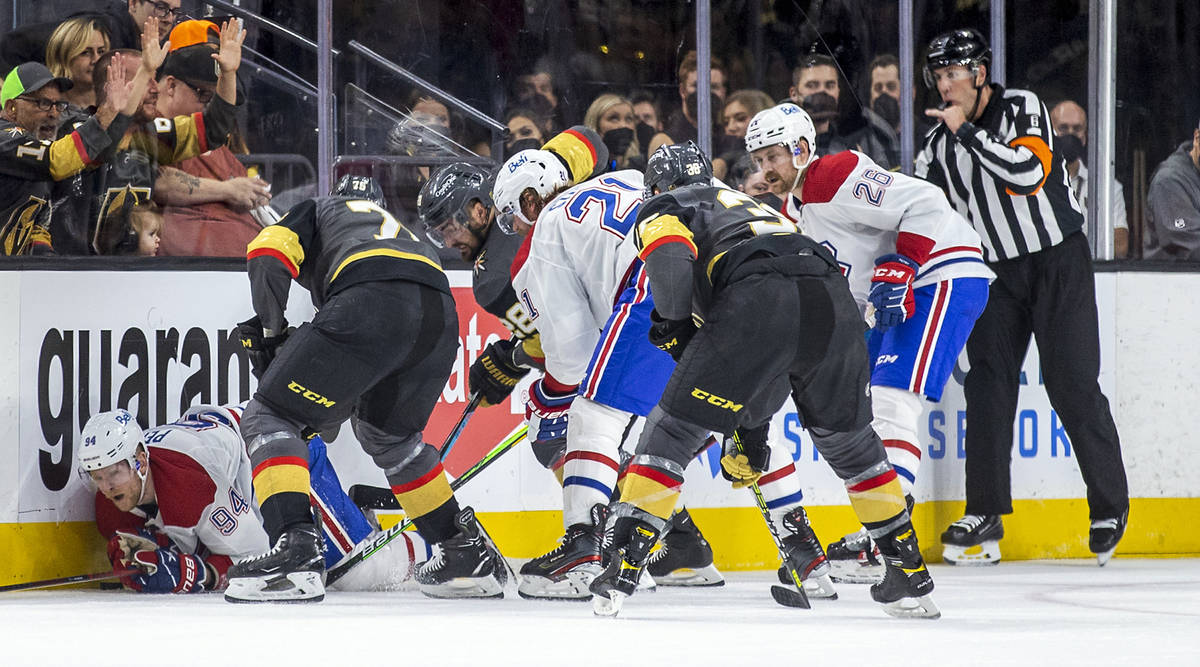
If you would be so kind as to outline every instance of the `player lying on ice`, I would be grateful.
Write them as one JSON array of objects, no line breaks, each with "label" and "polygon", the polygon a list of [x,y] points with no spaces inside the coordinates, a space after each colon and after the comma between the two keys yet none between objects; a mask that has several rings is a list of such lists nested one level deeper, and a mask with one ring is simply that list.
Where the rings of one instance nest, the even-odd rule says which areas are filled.
[{"label": "player lying on ice", "polygon": [[[224,590],[227,571],[233,562],[259,554],[270,547],[252,490],[250,465],[240,434],[241,407],[192,406],[176,421],[144,432],[126,409],[97,414],[84,425],[78,457],[79,471],[94,483],[97,529],[108,542],[108,555],[115,569],[134,567],[141,571],[122,580],[126,588],[145,593],[187,593]],[[367,520],[345,493],[326,455],[325,443],[318,436],[309,441],[309,464],[312,475],[312,505],[322,521],[325,566],[332,567],[372,532]],[[426,557],[430,551],[417,533],[408,531],[377,554],[351,569],[336,587],[342,590],[373,590],[393,588],[412,576],[415,557]]]}]

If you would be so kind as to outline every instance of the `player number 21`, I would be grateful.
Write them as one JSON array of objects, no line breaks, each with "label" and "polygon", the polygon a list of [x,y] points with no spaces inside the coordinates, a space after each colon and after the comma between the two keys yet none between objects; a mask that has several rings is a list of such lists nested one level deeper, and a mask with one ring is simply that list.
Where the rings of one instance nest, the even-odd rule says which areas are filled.
[{"label": "player number 21", "polygon": [[417,237],[397,220],[388,212],[374,203],[363,200],[351,200],[346,202],[346,206],[352,211],[358,213],[374,213],[380,215],[382,219],[379,232],[375,235],[376,239],[396,238],[402,230],[414,241],[418,241]]}]

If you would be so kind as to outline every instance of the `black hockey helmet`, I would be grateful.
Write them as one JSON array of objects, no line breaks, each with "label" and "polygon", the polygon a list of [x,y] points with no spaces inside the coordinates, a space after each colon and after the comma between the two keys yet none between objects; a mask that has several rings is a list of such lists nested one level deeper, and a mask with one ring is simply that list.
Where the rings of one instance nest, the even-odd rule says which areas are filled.
[{"label": "black hockey helmet", "polygon": [[442,231],[446,223],[453,220],[477,235],[480,230],[475,230],[468,223],[467,205],[477,200],[488,209],[493,208],[493,203],[490,194],[492,180],[488,171],[478,166],[463,162],[456,162],[438,169],[421,188],[417,200],[417,213],[423,224],[425,233],[431,242],[438,247],[446,247]]},{"label": "black hockey helmet", "polygon": [[933,89],[936,84],[933,75],[933,70],[954,65],[962,65],[975,72],[979,64],[990,65],[991,51],[987,41],[979,31],[972,29],[957,29],[940,34],[929,43],[923,74],[926,85]]},{"label": "black hockey helmet", "polygon": [[331,190],[330,195],[370,201],[380,207],[386,209],[386,203],[382,189],[376,180],[372,177],[346,174],[342,176]]},{"label": "black hockey helmet", "polygon": [[711,185],[713,177],[712,165],[707,156],[704,155],[692,140],[682,144],[663,145],[654,152],[648,160],[644,175],[645,199],[653,197],[655,188],[661,193],[677,187],[695,184]]}]

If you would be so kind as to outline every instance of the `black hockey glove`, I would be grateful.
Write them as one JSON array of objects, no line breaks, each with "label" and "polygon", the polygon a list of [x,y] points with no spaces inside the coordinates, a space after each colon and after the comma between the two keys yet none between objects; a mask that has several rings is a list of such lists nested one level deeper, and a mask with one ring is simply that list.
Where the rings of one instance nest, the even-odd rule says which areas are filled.
[{"label": "black hockey glove", "polygon": [[522,377],[529,373],[530,369],[517,363],[515,353],[519,345],[519,341],[501,340],[492,343],[485,348],[469,369],[469,389],[472,394],[478,393],[483,396],[480,407],[498,404],[509,396]]},{"label": "black hockey glove", "polygon": [[656,309],[651,312],[651,325],[648,335],[650,342],[660,349],[670,354],[674,360],[678,361],[687,345],[698,330],[691,318],[676,320],[668,320],[661,317]]},{"label": "black hockey glove", "polygon": [[235,331],[242,346],[250,360],[252,372],[260,381],[276,354],[278,348],[287,338],[290,331],[285,321],[282,333],[278,335],[269,337],[265,335],[258,315],[238,324]]},{"label": "black hockey glove", "polygon": [[739,426],[731,436],[726,436],[723,443],[723,455],[721,459],[722,476],[733,484],[733,488],[742,488],[754,484],[768,469],[771,453],[767,443],[767,436],[769,428],[769,422],[761,426],[751,429]]}]

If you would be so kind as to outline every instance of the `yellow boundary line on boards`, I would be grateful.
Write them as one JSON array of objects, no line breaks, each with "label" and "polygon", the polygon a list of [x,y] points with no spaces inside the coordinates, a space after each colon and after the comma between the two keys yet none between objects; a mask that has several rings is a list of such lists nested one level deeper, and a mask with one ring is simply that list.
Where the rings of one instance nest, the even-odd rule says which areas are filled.
[{"label": "yellow boundary line on boards", "polygon": [[[110,567],[104,554],[105,546],[91,522],[0,524],[0,585],[102,571]],[[1014,500],[1014,514],[1004,517],[1005,537],[1000,543],[1004,560],[1092,558],[1087,548],[1088,516],[1084,499]],[[1191,529],[1190,521],[1200,513],[1200,498],[1133,499],[1129,528],[1118,549],[1117,556],[1158,557],[1200,557],[1200,535]],[[691,508],[691,513],[713,547],[717,567],[728,571],[773,569],[779,564],[775,548],[756,508]],[[562,533],[560,511],[528,511],[522,512],[480,513],[480,518],[508,558],[529,559],[550,550]],[[918,504],[914,519],[925,556],[930,562],[941,562],[940,532],[963,514],[963,501],[936,501]],[[814,527],[824,545],[859,527],[849,506],[816,506],[807,508]],[[385,527],[394,523],[397,517],[382,517]]]}]

